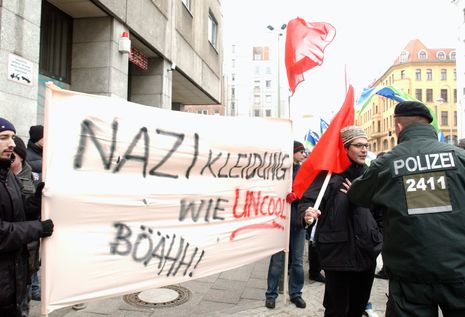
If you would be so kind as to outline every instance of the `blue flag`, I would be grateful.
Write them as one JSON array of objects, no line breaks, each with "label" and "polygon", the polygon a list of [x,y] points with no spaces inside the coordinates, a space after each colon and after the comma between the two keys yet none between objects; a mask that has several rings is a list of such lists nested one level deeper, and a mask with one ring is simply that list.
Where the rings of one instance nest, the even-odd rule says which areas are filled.
[{"label": "blue flag", "polygon": [[323,118],[320,118],[320,135],[323,135],[324,131],[325,132],[329,125]]},{"label": "blue flag", "polygon": [[441,143],[445,143],[445,138],[444,134],[442,130],[439,130],[438,135],[438,141],[443,142]]},{"label": "blue flag", "polygon": [[319,140],[320,136],[315,132],[310,129],[309,130],[305,139],[305,146],[309,152],[310,151],[311,151],[317,143]]}]

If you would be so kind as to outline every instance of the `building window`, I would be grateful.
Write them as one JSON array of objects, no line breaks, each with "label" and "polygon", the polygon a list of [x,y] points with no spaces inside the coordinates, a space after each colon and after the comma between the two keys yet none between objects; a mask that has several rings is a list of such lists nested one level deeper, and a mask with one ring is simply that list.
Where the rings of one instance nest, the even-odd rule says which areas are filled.
[{"label": "building window", "polygon": [[426,72],[426,80],[431,81],[432,79],[432,71],[431,69],[427,69]]},{"label": "building window", "polygon": [[271,85],[272,81],[270,80],[266,80],[265,84],[266,82],[266,88],[270,89],[271,87]]},{"label": "building window", "polygon": [[272,110],[268,109],[264,111],[266,111],[266,117],[271,117],[271,111]]},{"label": "building window", "polygon": [[416,79],[417,80],[421,80],[421,69],[416,69],[415,75]]},{"label": "building window", "polygon": [[235,81],[235,73],[232,73],[231,76],[231,80],[234,81]]},{"label": "building window", "polygon": [[447,80],[447,70],[445,69],[441,69],[441,80],[443,81]]},{"label": "building window", "polygon": [[218,27],[218,23],[211,11],[208,17],[208,39],[211,45],[215,48],[216,48],[217,44],[217,37]]},{"label": "building window", "polygon": [[258,109],[254,109],[254,115],[255,117],[259,117],[260,115],[260,110]]},{"label": "building window", "polygon": [[263,48],[261,47],[253,47],[253,59],[254,61],[258,61],[263,60]]},{"label": "building window", "polygon": [[402,70],[400,74],[401,79],[405,79],[405,70]]},{"label": "building window", "polygon": [[452,60],[456,60],[456,53],[457,52],[453,51],[451,52],[450,53],[450,59]]},{"label": "building window", "polygon": [[258,95],[254,95],[254,102],[256,105],[260,104],[260,96]]},{"label": "building window", "polygon": [[258,75],[260,74],[260,66],[256,66],[255,69],[255,74]]},{"label": "building window", "polygon": [[422,89],[415,89],[415,95],[417,100],[422,101]]},{"label": "building window", "polygon": [[39,72],[44,75],[69,84],[70,83],[72,42],[72,33],[73,19],[69,16],[52,5],[48,1],[43,1],[40,40],[40,51]]},{"label": "building window", "polygon": [[448,101],[448,90],[446,89],[441,89],[441,92],[440,90],[442,100],[447,103]]},{"label": "building window", "polygon": [[266,68],[266,74],[271,74],[271,68],[272,67],[268,66]]},{"label": "building window", "polygon": [[253,47],[253,60],[261,61],[262,60],[269,60],[269,48],[265,46],[266,47]]},{"label": "building window", "polygon": [[184,5],[189,11],[190,12],[191,12],[192,4],[192,0],[182,0],[182,2]]},{"label": "building window", "polygon": [[408,58],[408,52],[404,51],[402,51],[400,55],[400,59],[399,57],[400,63],[406,63]]},{"label": "building window", "polygon": [[260,93],[260,87],[261,86],[258,85],[254,86],[254,93]]},{"label": "building window", "polygon": [[441,51],[437,53],[437,58],[440,60],[445,60],[445,53],[442,51]]},{"label": "building window", "polygon": [[441,111],[441,125],[443,126],[447,126],[448,124],[448,112],[446,111]]},{"label": "building window", "polygon": [[454,93],[453,91],[454,97],[454,102],[457,103],[457,89],[454,89]]},{"label": "building window", "polygon": [[433,102],[433,89],[426,89],[426,102]]},{"label": "building window", "polygon": [[266,95],[265,97],[265,101],[268,105],[269,104],[272,102],[272,98],[271,95]]},{"label": "building window", "polygon": [[455,67],[453,71],[454,80],[457,80],[457,73]]},{"label": "building window", "polygon": [[202,109],[204,110],[199,110],[198,113],[201,114],[208,115],[208,110]]},{"label": "building window", "polygon": [[457,126],[457,111],[454,111],[454,126]]},{"label": "building window", "polygon": [[418,53],[418,58],[421,60],[425,60],[427,57],[426,51],[422,50]]},{"label": "building window", "polygon": [[234,98],[235,98],[235,87],[232,87],[231,90],[231,97]]}]

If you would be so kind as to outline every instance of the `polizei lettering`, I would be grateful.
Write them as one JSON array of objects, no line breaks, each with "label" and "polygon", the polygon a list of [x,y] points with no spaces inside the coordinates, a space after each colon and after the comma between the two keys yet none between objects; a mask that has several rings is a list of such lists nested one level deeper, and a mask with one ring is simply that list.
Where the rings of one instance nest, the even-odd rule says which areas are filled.
[{"label": "polizei lettering", "polygon": [[456,159],[454,152],[441,152],[439,153],[430,153],[413,156],[404,157],[393,161],[391,165],[394,176],[400,176],[412,174],[429,172],[434,171],[451,169],[455,169],[456,165],[455,163]]}]

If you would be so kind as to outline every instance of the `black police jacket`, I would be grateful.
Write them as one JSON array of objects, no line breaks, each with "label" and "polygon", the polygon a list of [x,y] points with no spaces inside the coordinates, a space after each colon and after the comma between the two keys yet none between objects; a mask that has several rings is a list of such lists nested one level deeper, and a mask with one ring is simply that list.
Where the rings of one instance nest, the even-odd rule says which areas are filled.
[{"label": "black police jacket", "polygon": [[438,142],[434,128],[430,125],[422,124],[412,124],[403,129],[399,136],[398,145],[381,157],[373,161],[365,173],[353,182],[348,194],[352,202],[364,206],[374,206],[384,210],[383,222],[384,232],[383,259],[387,273],[392,278],[405,281],[427,283],[465,282],[465,151],[449,144]]}]

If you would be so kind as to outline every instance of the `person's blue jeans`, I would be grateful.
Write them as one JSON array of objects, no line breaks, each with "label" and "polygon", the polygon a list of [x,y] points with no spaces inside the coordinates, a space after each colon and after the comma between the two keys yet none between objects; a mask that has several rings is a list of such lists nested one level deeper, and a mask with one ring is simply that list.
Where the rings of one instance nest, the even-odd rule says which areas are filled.
[{"label": "person's blue jeans", "polygon": [[[296,297],[301,296],[304,283],[303,257],[305,241],[305,229],[299,230],[291,230],[290,235],[290,240],[289,261],[290,265],[289,272],[289,295],[291,299]],[[270,261],[267,280],[267,290],[265,295],[267,299],[276,299],[278,296],[278,284],[284,270],[284,252],[282,251],[272,255]]]},{"label": "person's blue jeans", "polygon": [[40,283],[38,275],[38,273],[36,272],[32,274],[31,283],[31,297],[34,298],[40,298]]}]

